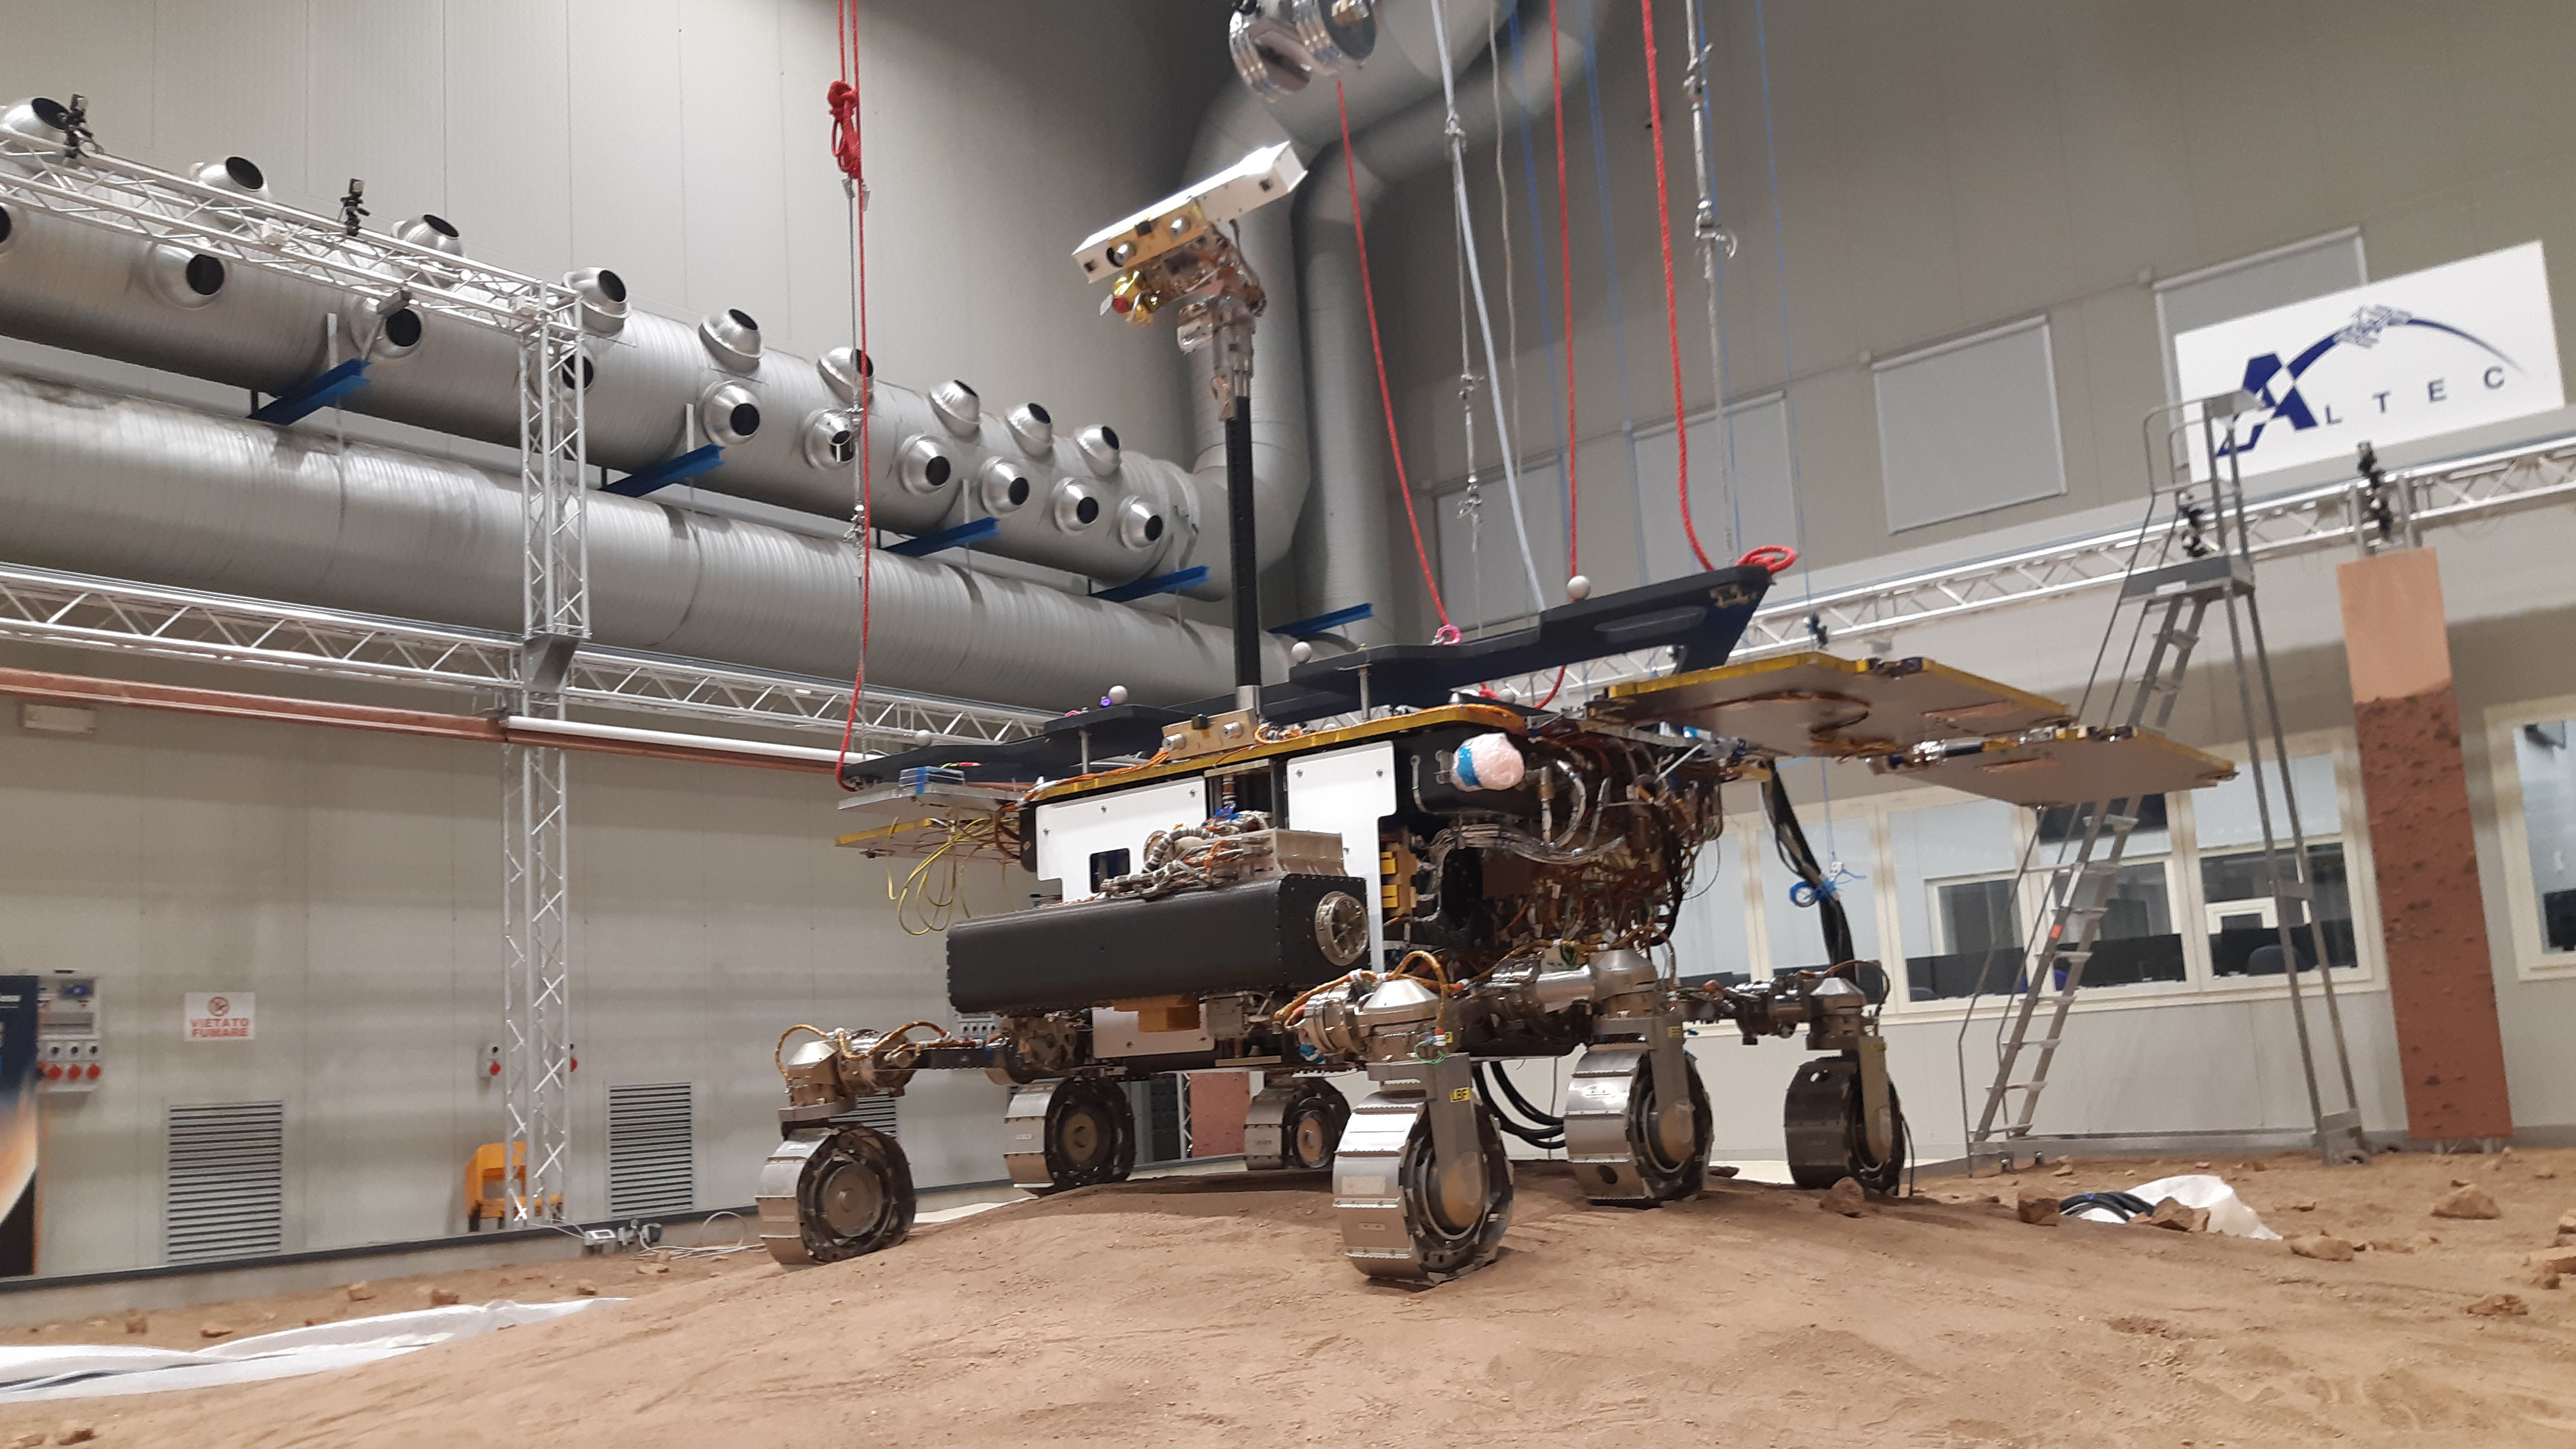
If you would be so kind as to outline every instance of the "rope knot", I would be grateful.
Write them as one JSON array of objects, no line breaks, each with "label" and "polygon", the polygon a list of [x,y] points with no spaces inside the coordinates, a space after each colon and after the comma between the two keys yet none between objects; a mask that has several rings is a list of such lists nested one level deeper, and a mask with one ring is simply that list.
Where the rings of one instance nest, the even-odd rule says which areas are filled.
[{"label": "rope knot", "polygon": [[858,88],[845,80],[834,80],[827,89],[827,103],[833,122],[832,149],[836,163],[845,176],[862,186],[863,152],[860,145],[858,112],[859,94]]}]

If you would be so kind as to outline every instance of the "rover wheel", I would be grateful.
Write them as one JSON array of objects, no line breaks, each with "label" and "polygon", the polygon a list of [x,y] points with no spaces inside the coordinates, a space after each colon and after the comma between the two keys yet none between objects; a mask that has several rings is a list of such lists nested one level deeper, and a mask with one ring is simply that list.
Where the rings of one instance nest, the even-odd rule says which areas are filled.
[{"label": "rover wheel", "polygon": [[1330,1168],[1351,1113],[1348,1100],[1341,1091],[1322,1079],[1302,1079],[1298,1094],[1289,1109],[1282,1136],[1283,1165],[1295,1170],[1318,1171]]},{"label": "rover wheel", "polygon": [[1508,1225],[1513,1189],[1510,1164],[1488,1108],[1475,1106],[1476,1152],[1455,1162],[1439,1160],[1426,1107],[1420,1100],[1397,1101],[1374,1095],[1354,1116],[1334,1164],[1337,1215],[1343,1231],[1346,1258],[1372,1277],[1442,1282],[1493,1261]]},{"label": "rover wheel", "polygon": [[1321,1078],[1303,1077],[1269,1085],[1251,1099],[1246,1115],[1245,1154],[1247,1169],[1317,1171],[1329,1167],[1349,1116],[1348,1101],[1340,1091]]},{"label": "rover wheel", "polygon": [[759,1184],[761,1238],[776,1261],[793,1266],[834,1262],[883,1249],[901,1241],[913,1225],[917,1203],[907,1158],[896,1140],[867,1127],[853,1126],[800,1134],[782,1143],[765,1164]]},{"label": "rover wheel", "polygon": [[1685,1058],[1683,1066],[1687,1099],[1667,1104],[1657,1098],[1651,1050],[1642,1043],[1620,1041],[1596,1045],[1585,1052],[1569,1085],[1565,1112],[1567,1155],[1589,1200],[1597,1204],[1645,1207],[1696,1196],[1704,1185],[1708,1152],[1713,1134],[1713,1111],[1697,1069]]},{"label": "rover wheel", "polygon": [[1787,1154],[1794,1183],[1801,1188],[1826,1189],[1844,1177],[1854,1178],[1871,1191],[1886,1193],[1896,1189],[1904,1167],[1906,1128],[1894,1085],[1890,1082],[1891,1149],[1883,1161],[1870,1155],[1861,1102],[1859,1064],[1845,1056],[1810,1059],[1799,1068],[1788,1091],[1784,1109]]},{"label": "rover wheel", "polygon": [[1044,1194],[1127,1179],[1135,1162],[1136,1139],[1132,1108],[1121,1085],[1092,1077],[1035,1084],[1014,1093],[1006,1120],[1007,1162],[1013,1181],[1035,1193]]}]

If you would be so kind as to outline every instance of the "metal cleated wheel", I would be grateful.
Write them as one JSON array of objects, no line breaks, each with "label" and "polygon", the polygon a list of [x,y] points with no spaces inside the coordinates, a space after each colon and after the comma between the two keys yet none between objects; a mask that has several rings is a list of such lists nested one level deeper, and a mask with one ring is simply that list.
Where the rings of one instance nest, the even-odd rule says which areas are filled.
[{"label": "metal cleated wheel", "polygon": [[1006,1116],[1006,1164],[1013,1182],[1040,1196],[1079,1187],[1126,1180],[1133,1169],[1137,1147],[1133,1111],[1121,1085],[1092,1077],[1036,1083],[1014,1091]]},{"label": "metal cleated wheel", "polygon": [[1422,1102],[1374,1095],[1355,1112],[1334,1163],[1335,1208],[1343,1233],[1346,1257],[1364,1274],[1382,1279],[1443,1282],[1494,1261],[1508,1225],[1513,1189],[1510,1165],[1489,1110],[1480,1103],[1474,1107],[1477,1152],[1455,1161],[1440,1161],[1434,1146],[1432,1124]]},{"label": "metal cleated wheel", "polygon": [[1867,1190],[1892,1193],[1901,1179],[1906,1153],[1907,1131],[1893,1082],[1889,1086],[1891,1149],[1882,1161],[1870,1154],[1862,1108],[1859,1063],[1843,1056],[1811,1059],[1798,1069],[1788,1090],[1784,1110],[1787,1155],[1794,1183],[1801,1188],[1826,1189],[1844,1177],[1854,1178]]},{"label": "metal cleated wheel", "polygon": [[874,1252],[901,1242],[913,1225],[917,1204],[907,1157],[894,1139],[866,1126],[803,1130],[781,1143],[765,1162],[757,1187],[761,1239],[776,1261],[792,1267],[828,1263]]},{"label": "metal cleated wheel", "polygon": [[1253,1098],[1247,1112],[1245,1142],[1246,1165],[1252,1170],[1320,1171],[1330,1166],[1351,1113],[1347,1098],[1329,1082],[1312,1076],[1268,1086]]},{"label": "metal cleated wheel", "polygon": [[1713,1136],[1713,1111],[1701,1076],[1685,1057],[1682,1068],[1688,1098],[1667,1104],[1658,1099],[1651,1049],[1641,1042],[1614,1042],[1592,1046],[1582,1056],[1569,1085],[1564,1113],[1567,1156],[1588,1199],[1595,1204],[1645,1207],[1696,1197],[1705,1183],[1708,1154]]}]

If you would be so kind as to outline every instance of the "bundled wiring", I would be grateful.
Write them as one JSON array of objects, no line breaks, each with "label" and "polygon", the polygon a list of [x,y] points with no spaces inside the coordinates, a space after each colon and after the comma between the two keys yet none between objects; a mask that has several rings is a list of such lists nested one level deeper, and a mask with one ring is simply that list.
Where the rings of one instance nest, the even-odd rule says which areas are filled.
[{"label": "bundled wiring", "polygon": [[1653,0],[1640,0],[1649,107],[1649,123],[1655,172],[1662,271],[1664,287],[1677,454],[1677,495],[1685,538],[1701,571],[1715,568],[1696,534],[1689,489],[1689,447],[1678,329],[1678,298],[1673,262],[1669,187],[1665,155],[1660,94],[1657,83],[1659,69],[1654,34]]},{"label": "bundled wiring", "polygon": [[[1502,376],[1472,223],[1466,180],[1463,125],[1458,114],[1454,68],[1445,27],[1445,5],[1436,0],[1431,11],[1441,70],[1446,115],[1445,128],[1451,162],[1453,205],[1464,243],[1464,251],[1490,385],[1499,388]],[[1518,470],[1508,427],[1498,405],[1493,411],[1507,493],[1523,566],[1536,610],[1546,609],[1546,597],[1532,554],[1518,487]]]},{"label": "bundled wiring", "polygon": [[917,936],[943,933],[962,916],[972,916],[963,905],[962,870],[965,861],[976,848],[990,840],[998,827],[995,817],[983,816],[946,822],[947,834],[941,844],[919,860],[898,887],[890,868],[888,880],[889,899],[896,907],[898,923],[907,934]]},{"label": "bundled wiring", "polygon": [[[1499,1130],[1543,1151],[1562,1150],[1566,1144],[1562,1117],[1550,1117],[1526,1101],[1515,1088],[1499,1062],[1480,1059],[1473,1064],[1472,1079],[1491,1111],[1491,1120]],[[1529,1120],[1516,1120],[1514,1112]]]},{"label": "bundled wiring", "polygon": [[1386,370],[1361,207],[1356,186],[1356,167],[1341,80],[1335,79],[1335,90],[1345,175],[1374,364],[1398,486],[1422,578],[1441,624],[1433,642],[1454,644],[1462,636],[1451,621],[1425,548],[1414,496],[1407,477]]}]

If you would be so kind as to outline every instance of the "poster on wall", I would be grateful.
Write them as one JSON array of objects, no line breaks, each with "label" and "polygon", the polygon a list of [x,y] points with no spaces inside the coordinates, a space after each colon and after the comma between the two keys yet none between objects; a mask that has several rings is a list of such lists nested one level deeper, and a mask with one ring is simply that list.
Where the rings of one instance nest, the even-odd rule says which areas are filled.
[{"label": "poster on wall", "polygon": [[39,980],[36,976],[0,975],[0,1276],[26,1276],[35,1272],[37,1175],[40,1134],[38,1071]]},{"label": "poster on wall", "polygon": [[[2287,305],[2182,333],[2174,341],[2181,396],[2196,400],[2240,389],[2256,395],[2258,407],[2238,420],[2238,461],[2245,476],[2331,459],[2350,463],[2365,440],[2378,448],[2556,410],[2565,405],[2542,243],[2534,242]],[[2208,476],[2195,425],[2194,476]]]},{"label": "poster on wall", "polygon": [[214,992],[210,993],[187,993],[184,998],[183,1039],[187,1041],[250,1041],[255,1037],[255,994],[248,992]]}]

